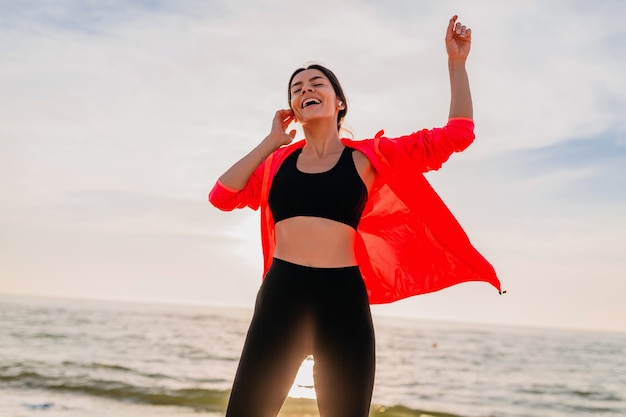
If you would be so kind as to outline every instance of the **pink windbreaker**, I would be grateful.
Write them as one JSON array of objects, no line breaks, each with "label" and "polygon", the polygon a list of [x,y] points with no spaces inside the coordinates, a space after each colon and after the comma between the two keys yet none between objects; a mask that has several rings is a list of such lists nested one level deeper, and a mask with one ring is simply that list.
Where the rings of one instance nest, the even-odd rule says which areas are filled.
[{"label": "pink windbreaker", "polygon": [[[382,130],[372,139],[358,140],[342,139],[344,145],[355,149],[366,155],[377,172],[376,179],[357,230],[356,257],[372,304],[388,303],[415,295],[437,291],[462,282],[473,281],[486,281],[500,291],[500,283],[492,266],[473,246],[457,221],[423,175],[426,171],[439,169],[452,153],[462,151],[471,144],[474,138],[474,124],[471,119],[453,118],[443,128],[425,129],[399,138],[385,138]],[[232,190],[218,180],[209,194],[209,201],[217,208],[227,211],[248,206],[255,210],[261,207],[261,234],[264,259],[264,277],[271,264],[275,245],[274,223],[267,199],[273,178],[284,159],[295,150],[304,146],[305,140],[277,149],[256,169],[243,190]]]}]

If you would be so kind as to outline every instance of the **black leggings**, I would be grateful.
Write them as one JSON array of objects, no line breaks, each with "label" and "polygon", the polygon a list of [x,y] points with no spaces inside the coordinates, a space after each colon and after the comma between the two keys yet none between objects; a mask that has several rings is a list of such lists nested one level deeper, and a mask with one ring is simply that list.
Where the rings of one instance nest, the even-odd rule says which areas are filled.
[{"label": "black leggings", "polygon": [[228,405],[226,417],[275,417],[285,401],[301,363],[311,353],[314,357],[314,378],[320,417],[368,417],[374,380],[375,362],[375,341],[369,304],[365,287],[358,267],[328,268],[312,268],[274,259],[259,291],[254,314],[247,336]]}]

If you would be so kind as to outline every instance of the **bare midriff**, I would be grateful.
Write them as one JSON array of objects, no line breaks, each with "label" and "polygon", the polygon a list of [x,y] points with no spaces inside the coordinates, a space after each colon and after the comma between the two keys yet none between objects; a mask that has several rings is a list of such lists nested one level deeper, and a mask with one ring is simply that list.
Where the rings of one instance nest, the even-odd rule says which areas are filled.
[{"label": "bare midriff", "polygon": [[288,262],[311,267],[331,268],[351,266],[357,265],[354,247],[356,236],[356,231],[348,225],[335,221],[323,218],[303,216],[299,216],[283,220],[275,224],[276,238],[274,257]]}]

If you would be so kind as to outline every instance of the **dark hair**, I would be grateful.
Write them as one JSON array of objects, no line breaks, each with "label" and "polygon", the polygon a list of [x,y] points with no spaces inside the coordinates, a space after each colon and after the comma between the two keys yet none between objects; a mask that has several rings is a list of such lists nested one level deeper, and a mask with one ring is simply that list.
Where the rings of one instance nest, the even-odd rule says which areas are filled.
[{"label": "dark hair", "polygon": [[320,71],[327,77],[331,84],[337,97],[342,101],[344,107],[339,111],[337,119],[337,127],[338,131],[341,130],[342,124],[348,110],[348,106],[346,98],[342,88],[336,76],[330,69],[318,64],[311,64],[305,67],[299,68],[291,75],[288,86],[288,103],[291,109],[291,100],[292,96],[291,89],[291,83],[296,75],[304,70],[315,69]]}]

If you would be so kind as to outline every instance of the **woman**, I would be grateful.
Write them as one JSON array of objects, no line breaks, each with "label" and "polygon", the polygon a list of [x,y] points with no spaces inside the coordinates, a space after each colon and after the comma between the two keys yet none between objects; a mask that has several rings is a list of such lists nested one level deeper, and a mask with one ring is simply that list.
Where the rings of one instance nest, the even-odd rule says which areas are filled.
[{"label": "woman", "polygon": [[[315,360],[314,376],[320,416],[368,416],[371,399],[375,366],[374,337],[369,304],[389,302],[414,295],[438,290],[463,281],[477,280],[490,282],[499,290],[499,282],[490,264],[473,248],[462,229],[423,177],[423,172],[440,167],[452,153],[466,148],[473,140],[472,104],[465,62],[470,49],[471,30],[460,24],[455,15],[449,22],[446,38],[451,88],[449,120],[446,127],[421,131],[395,139],[384,138],[382,130],[375,138],[358,141],[339,138],[339,131],[347,110],[347,101],[339,82],[331,71],[317,64],[296,70],[290,79],[288,94],[290,109],[276,111],[270,134],[256,147],[221,176],[209,195],[210,202],[222,210],[246,207],[261,208],[261,226],[265,273],[229,401],[227,416],[275,416],[279,412],[299,367],[305,357],[312,354]],[[293,143],[295,131],[285,132],[293,121],[301,124],[306,139]]]}]

